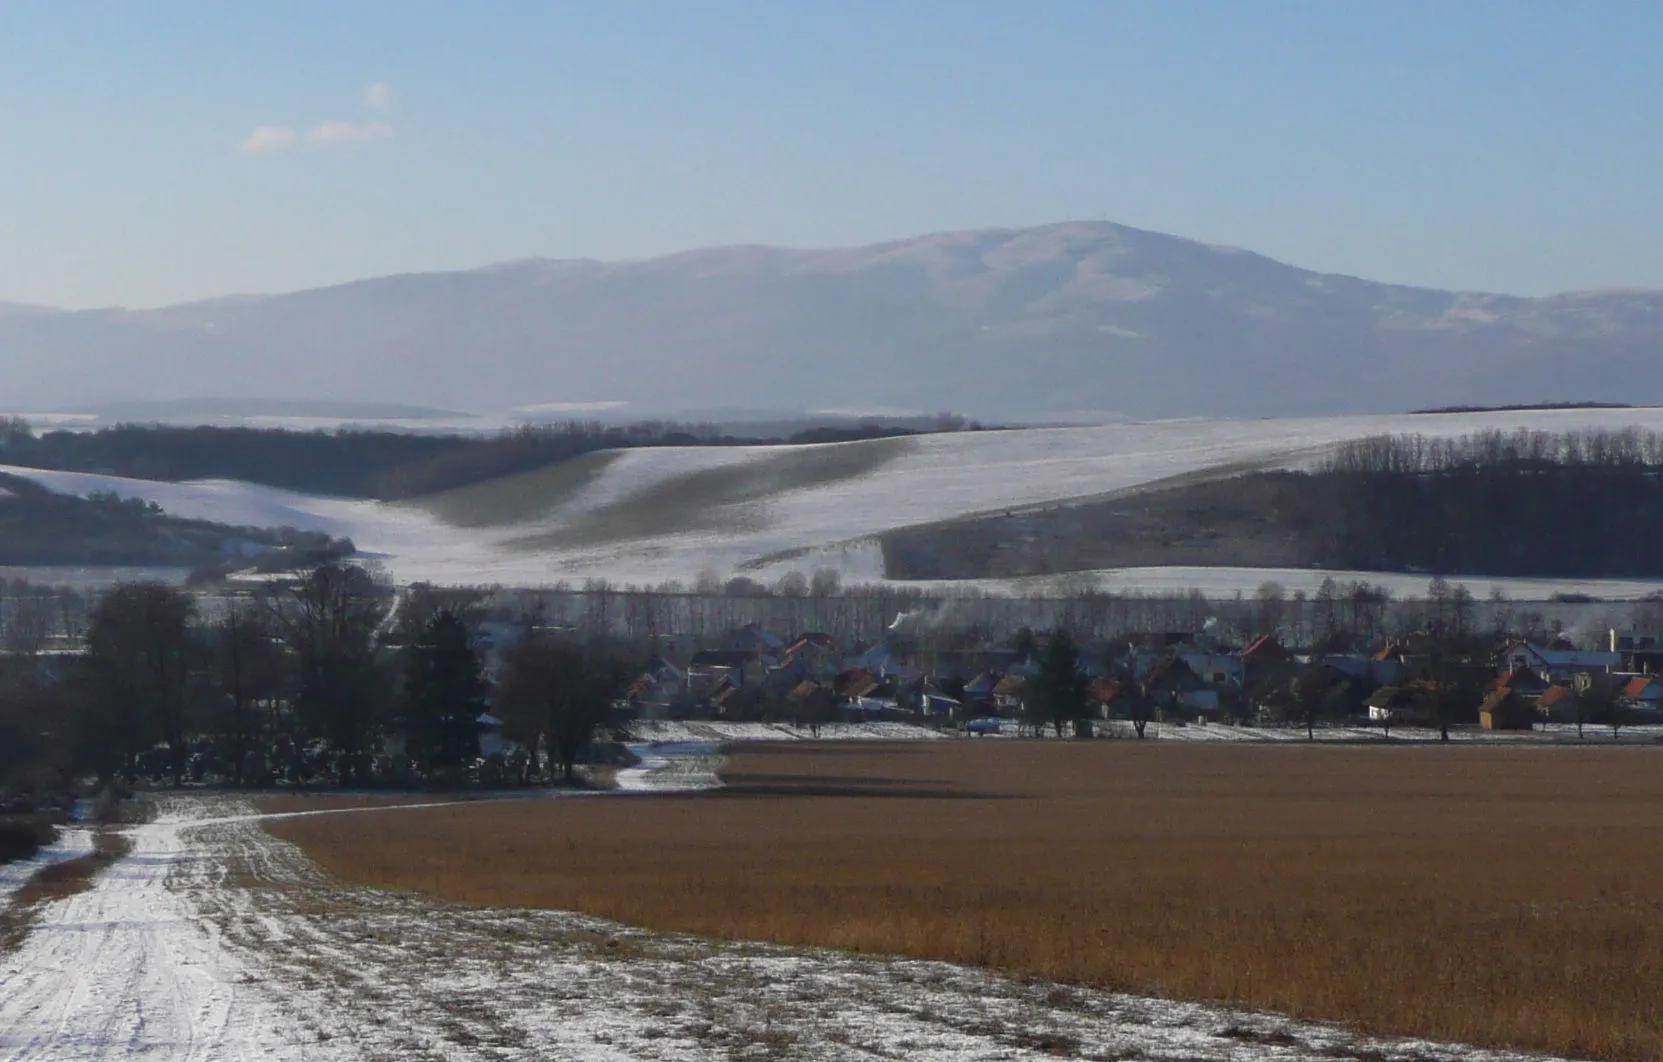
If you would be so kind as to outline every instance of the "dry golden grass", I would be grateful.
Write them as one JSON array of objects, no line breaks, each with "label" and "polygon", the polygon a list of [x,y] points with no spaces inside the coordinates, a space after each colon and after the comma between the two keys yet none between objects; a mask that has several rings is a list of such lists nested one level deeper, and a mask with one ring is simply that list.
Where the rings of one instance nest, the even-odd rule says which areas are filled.
[{"label": "dry golden grass", "polygon": [[1420,748],[1178,747],[1124,743],[951,743],[898,746],[780,746],[735,752],[724,792],[680,797],[511,803],[285,821],[272,826],[345,878],[480,903],[574,909],[659,929],[938,958],[1182,999],[1220,1000],[1354,1023],[1369,1030],[1624,1060],[1663,1058],[1663,761],[1647,750]]},{"label": "dry golden grass", "polygon": [[122,833],[105,830],[96,834],[92,852],[73,859],[47,865],[38,871],[11,897],[9,905],[0,908],[0,953],[17,949],[32,928],[40,908],[49,902],[64,899],[89,889],[98,874],[132,851],[131,841]]}]

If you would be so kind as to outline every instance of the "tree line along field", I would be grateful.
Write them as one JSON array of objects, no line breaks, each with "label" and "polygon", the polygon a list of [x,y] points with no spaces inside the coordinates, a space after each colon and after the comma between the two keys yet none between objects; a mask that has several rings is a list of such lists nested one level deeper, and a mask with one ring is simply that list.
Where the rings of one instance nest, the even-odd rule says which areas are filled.
[{"label": "tree line along field", "polygon": [[668,931],[944,959],[1033,976],[1177,998],[1226,1002],[1354,1024],[1366,1030],[1606,1059],[1642,1060],[1663,1054],[1663,760],[1644,750],[1403,749],[1165,746],[1126,742],[958,742],[871,746],[752,746],[731,751],[723,790],[693,795],[610,800],[479,803],[374,817],[326,816],[278,821],[269,826],[345,879],[473,903],[575,910]]},{"label": "tree line along field", "polygon": [[1663,439],[1651,432],[1481,433],[1456,439],[1382,435],[1339,444],[1313,470],[1247,469],[1230,476],[1181,477],[1181,481],[1084,504],[996,514],[888,532],[882,539],[887,575],[903,579],[988,579],[1143,566],[1214,566],[1406,572],[1455,572],[1496,577],[1591,578],[1655,578],[1663,573],[1663,539],[1654,532],[1663,521]]}]

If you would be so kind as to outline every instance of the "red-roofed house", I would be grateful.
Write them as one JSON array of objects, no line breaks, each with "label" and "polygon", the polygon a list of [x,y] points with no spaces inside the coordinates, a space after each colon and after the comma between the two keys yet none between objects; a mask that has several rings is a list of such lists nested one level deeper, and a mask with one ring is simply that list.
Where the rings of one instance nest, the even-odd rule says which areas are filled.
[{"label": "red-roofed house", "polygon": [[1652,722],[1663,718],[1663,678],[1653,675],[1645,675],[1632,678],[1618,695],[1629,710],[1631,722]]},{"label": "red-roofed house", "polygon": [[1577,720],[1578,708],[1576,691],[1570,687],[1556,684],[1547,687],[1536,700],[1536,709],[1539,715],[1556,722],[1573,722]]}]

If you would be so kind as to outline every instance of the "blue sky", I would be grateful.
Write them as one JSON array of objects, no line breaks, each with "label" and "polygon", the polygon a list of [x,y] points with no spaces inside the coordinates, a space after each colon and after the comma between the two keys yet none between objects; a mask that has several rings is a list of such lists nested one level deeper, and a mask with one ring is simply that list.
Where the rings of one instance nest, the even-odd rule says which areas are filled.
[{"label": "blue sky", "polygon": [[0,299],[67,306],[152,305],[235,292],[290,290],[391,272],[467,267],[524,256],[634,258],[711,244],[848,245],[939,230],[1100,218],[1253,249],[1296,264],[1390,281],[1527,294],[1597,287],[1663,287],[1663,3],[1420,2],[1182,3],[781,0],[680,2],[144,4],[11,0],[0,5]]}]

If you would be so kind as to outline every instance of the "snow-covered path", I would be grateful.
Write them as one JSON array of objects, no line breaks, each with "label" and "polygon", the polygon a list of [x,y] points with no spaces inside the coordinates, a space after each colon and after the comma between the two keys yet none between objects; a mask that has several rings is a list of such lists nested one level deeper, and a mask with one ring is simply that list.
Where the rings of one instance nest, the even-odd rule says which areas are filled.
[{"label": "snow-covered path", "polygon": [[177,885],[206,869],[205,854],[184,841],[184,822],[143,825],[131,830],[132,853],[99,876],[88,891],[46,905],[21,949],[0,963],[0,1059],[20,1061],[123,1058],[202,1060],[302,1057],[298,1052],[282,1053],[276,1031],[255,1021],[256,1001],[245,996],[242,965],[221,946],[217,925],[198,917]]},{"label": "snow-covered path", "polygon": [[1247,1059],[1494,1062],[1514,1056],[1416,1041],[1369,1040],[1339,1029],[1268,1016],[1007,979],[948,964],[734,944],[643,932],[579,915],[469,907],[334,883],[294,847],[270,837],[245,803],[212,798],[169,801],[159,822],[133,829],[134,853],[99,878],[89,892],[51,904],[21,950],[0,962],[0,1060],[161,1059],[567,1059],[718,1060],[785,1057],[804,1059],[1176,1059],[1228,1062]]}]

